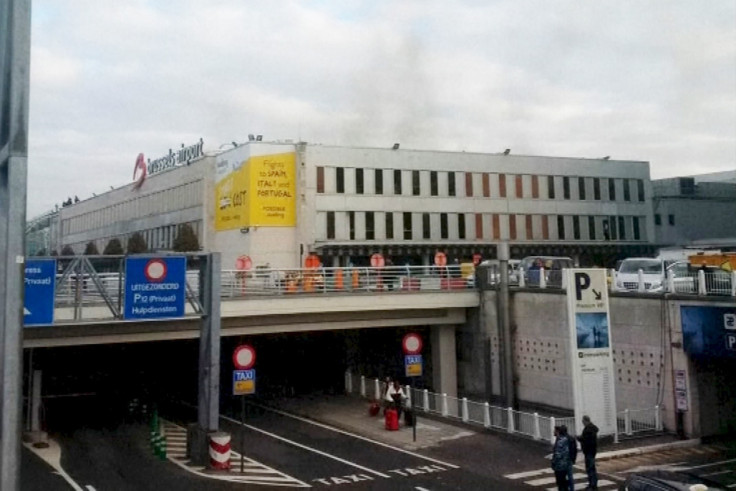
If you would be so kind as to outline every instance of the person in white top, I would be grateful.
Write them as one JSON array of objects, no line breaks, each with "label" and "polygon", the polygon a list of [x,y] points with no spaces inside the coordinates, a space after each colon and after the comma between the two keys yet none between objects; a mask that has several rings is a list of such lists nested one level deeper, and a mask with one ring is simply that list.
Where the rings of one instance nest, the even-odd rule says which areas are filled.
[{"label": "person in white top", "polygon": [[390,385],[386,393],[385,397],[386,401],[390,401],[395,409],[396,409],[400,418],[403,404],[407,397],[402,388],[398,380],[394,380],[393,385]]}]

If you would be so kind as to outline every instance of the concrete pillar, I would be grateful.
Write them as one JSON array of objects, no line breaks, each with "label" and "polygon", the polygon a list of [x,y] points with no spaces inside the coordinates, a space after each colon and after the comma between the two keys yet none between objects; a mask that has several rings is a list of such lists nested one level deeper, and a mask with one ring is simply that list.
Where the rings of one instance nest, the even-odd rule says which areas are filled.
[{"label": "concrete pillar", "polygon": [[455,326],[451,325],[440,325],[431,327],[432,364],[433,388],[436,393],[446,394],[450,397],[457,397],[457,360],[455,330]]},{"label": "concrete pillar", "polygon": [[31,408],[31,432],[37,432],[41,431],[40,415],[41,409],[42,370],[33,370]]}]

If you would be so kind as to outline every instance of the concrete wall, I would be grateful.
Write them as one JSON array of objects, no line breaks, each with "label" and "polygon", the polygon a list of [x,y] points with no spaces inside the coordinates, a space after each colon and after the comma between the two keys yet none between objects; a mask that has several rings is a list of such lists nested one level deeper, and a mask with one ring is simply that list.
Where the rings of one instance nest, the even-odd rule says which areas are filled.
[{"label": "concrete wall", "polygon": [[[663,421],[666,429],[676,431],[676,418],[673,377],[674,370],[685,370],[688,377],[688,411],[684,415],[684,433],[689,436],[707,435],[723,430],[729,420],[736,420],[735,385],[723,375],[725,363],[732,372],[736,367],[736,362],[694,363],[682,349],[681,305],[734,305],[716,298],[691,300],[645,295],[622,295],[610,297],[611,333],[617,407],[618,411],[650,408],[659,404],[663,409]],[[568,332],[566,298],[562,292],[545,292],[526,290],[511,291],[510,302],[514,365],[517,396],[520,402],[570,411],[573,406],[569,336]],[[481,306],[458,331],[458,375],[459,393],[477,400],[492,400],[500,394],[500,343],[497,326],[496,291],[481,291]]]}]

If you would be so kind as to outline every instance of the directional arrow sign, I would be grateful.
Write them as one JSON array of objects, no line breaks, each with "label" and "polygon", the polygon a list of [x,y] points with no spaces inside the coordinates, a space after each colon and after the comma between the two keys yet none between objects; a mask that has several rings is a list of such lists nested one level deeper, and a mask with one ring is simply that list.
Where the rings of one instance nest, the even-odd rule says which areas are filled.
[{"label": "directional arrow sign", "polygon": [[36,325],[52,324],[54,316],[54,299],[56,268],[56,259],[44,259],[42,260],[27,260],[25,266],[25,276],[24,281],[25,287],[24,326]]}]

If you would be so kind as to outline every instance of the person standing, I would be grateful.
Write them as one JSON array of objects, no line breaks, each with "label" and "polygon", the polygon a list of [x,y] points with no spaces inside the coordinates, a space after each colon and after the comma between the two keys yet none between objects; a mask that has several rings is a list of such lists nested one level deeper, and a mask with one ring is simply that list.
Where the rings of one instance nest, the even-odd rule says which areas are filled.
[{"label": "person standing", "polygon": [[593,424],[589,416],[584,415],[582,419],[584,426],[581,436],[577,438],[581,444],[582,451],[584,455],[586,473],[588,477],[588,490],[594,490],[598,489],[598,479],[595,461],[597,450],[597,435],[599,430],[597,426]]},{"label": "person standing", "polygon": [[574,488],[574,482],[568,482],[568,475],[572,467],[572,463],[570,459],[569,450],[570,446],[569,442],[569,438],[562,426],[555,426],[554,431],[555,439],[551,462],[551,466],[554,473],[558,491],[567,491]]}]

